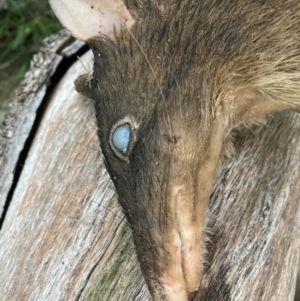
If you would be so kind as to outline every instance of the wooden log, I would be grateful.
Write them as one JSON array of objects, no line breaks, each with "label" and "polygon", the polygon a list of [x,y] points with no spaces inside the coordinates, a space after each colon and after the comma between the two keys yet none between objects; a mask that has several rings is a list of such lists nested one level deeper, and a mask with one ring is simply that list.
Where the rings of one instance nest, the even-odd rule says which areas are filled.
[{"label": "wooden log", "polygon": [[66,63],[68,57],[70,57],[75,53],[83,46],[83,42],[75,41],[66,30],[62,30],[59,34],[47,38],[44,42],[44,46],[39,53],[34,56],[31,62],[30,69],[16,91],[14,97],[14,101],[11,105],[11,110],[7,115],[4,122],[0,128],[0,217],[12,186],[21,153],[25,146],[26,142],[29,138],[35,122],[40,118],[37,115],[38,109],[42,107],[42,103],[46,96],[47,89],[53,79],[55,73],[62,62]]},{"label": "wooden log", "polygon": [[210,202],[210,219],[208,223],[209,235],[207,272],[202,282],[202,289],[194,300],[294,300],[298,259],[299,255],[299,204],[300,190],[299,182],[300,176],[300,145],[299,141],[300,125],[300,115],[289,112],[279,114],[265,126],[258,126],[242,132],[237,142],[237,153],[231,160],[227,161],[215,183],[213,193]]},{"label": "wooden log", "polygon": [[[75,63],[49,96],[42,87],[43,100],[47,96],[49,102],[32,143],[28,149],[25,162],[15,187],[11,185],[11,201],[7,210],[0,236],[0,300],[53,300],[108,301],[151,300],[137,261],[130,231],[117,200],[114,188],[105,169],[97,137],[92,100],[82,98],[74,90],[73,81],[87,68],[91,68],[91,54],[87,54],[80,62]],[[207,224],[208,234],[205,274],[200,289],[190,300],[225,300],[238,301],[261,300],[292,301],[295,288],[299,245],[298,234],[299,225],[300,165],[300,116],[290,112],[275,115],[267,124],[244,129],[237,135],[236,154],[224,163],[215,182],[210,204],[210,212]],[[13,178],[18,155],[24,139],[17,138],[13,145],[18,146],[13,157],[5,156],[0,169],[0,175],[8,168]],[[23,134],[22,122],[16,117],[15,138]],[[32,110],[28,106],[28,116],[34,119],[38,105]],[[7,193],[1,193],[0,202],[5,203]],[[54,73],[52,69],[44,72],[48,74]],[[12,143],[6,142],[10,150]]]}]

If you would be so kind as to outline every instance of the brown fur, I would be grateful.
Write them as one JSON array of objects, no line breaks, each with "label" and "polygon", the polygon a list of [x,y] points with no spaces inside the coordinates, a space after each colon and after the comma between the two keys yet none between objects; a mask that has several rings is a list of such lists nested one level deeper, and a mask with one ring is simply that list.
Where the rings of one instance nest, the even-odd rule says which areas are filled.
[{"label": "brown fur", "polygon": [[[231,131],[241,125],[261,121],[267,114],[284,109],[300,110],[300,0],[222,0],[150,1],[126,0],[127,7],[137,21],[131,31],[118,32],[115,42],[102,36],[89,40],[95,55],[94,76],[92,86],[99,129],[99,136],[107,167],[112,177],[125,213],[132,228],[139,260],[154,300],[170,300],[160,280],[172,264],[172,239],[171,230],[178,227],[178,214],[194,215],[189,224],[200,228],[195,234],[200,244],[204,244],[205,217],[212,181],[221,156],[230,152],[232,148]],[[111,129],[118,124],[122,124],[122,119],[130,124],[132,132],[129,150],[125,157],[117,155],[110,141]],[[177,213],[171,196],[172,187],[184,182],[190,195],[188,200],[184,194],[183,211]],[[196,289],[195,285],[187,285],[187,293]]]}]

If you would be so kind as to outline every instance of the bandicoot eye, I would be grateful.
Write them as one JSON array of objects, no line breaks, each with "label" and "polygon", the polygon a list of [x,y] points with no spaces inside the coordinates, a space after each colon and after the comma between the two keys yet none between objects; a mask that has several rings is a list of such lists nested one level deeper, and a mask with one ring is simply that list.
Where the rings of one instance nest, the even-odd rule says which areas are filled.
[{"label": "bandicoot eye", "polygon": [[112,136],[112,145],[119,151],[125,154],[126,154],[130,142],[131,130],[129,124],[123,124],[116,128]]}]

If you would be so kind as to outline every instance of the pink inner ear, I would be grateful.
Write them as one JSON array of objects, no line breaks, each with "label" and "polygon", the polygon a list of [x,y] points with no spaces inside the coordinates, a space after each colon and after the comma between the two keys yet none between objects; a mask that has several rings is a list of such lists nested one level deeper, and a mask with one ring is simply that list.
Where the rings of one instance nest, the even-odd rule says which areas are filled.
[{"label": "pink inner ear", "polygon": [[117,31],[123,26],[129,29],[132,27],[135,21],[130,14],[122,0],[49,0],[51,6],[58,19],[59,19],[63,26],[70,30],[73,36],[82,40],[86,41],[91,38],[103,34],[112,38],[114,37],[114,26]]}]

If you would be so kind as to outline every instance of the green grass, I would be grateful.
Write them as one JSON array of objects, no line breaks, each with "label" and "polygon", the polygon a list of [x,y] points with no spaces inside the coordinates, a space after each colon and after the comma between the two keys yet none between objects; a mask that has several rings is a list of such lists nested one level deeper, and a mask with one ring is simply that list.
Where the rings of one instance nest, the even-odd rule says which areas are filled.
[{"label": "green grass", "polygon": [[51,10],[47,0],[7,0],[8,4],[8,9],[0,11],[0,110],[6,109],[8,99],[12,96],[12,92],[24,76],[29,66],[30,60],[34,53],[38,52],[44,38],[52,34],[57,32],[62,28],[55,17]]}]

